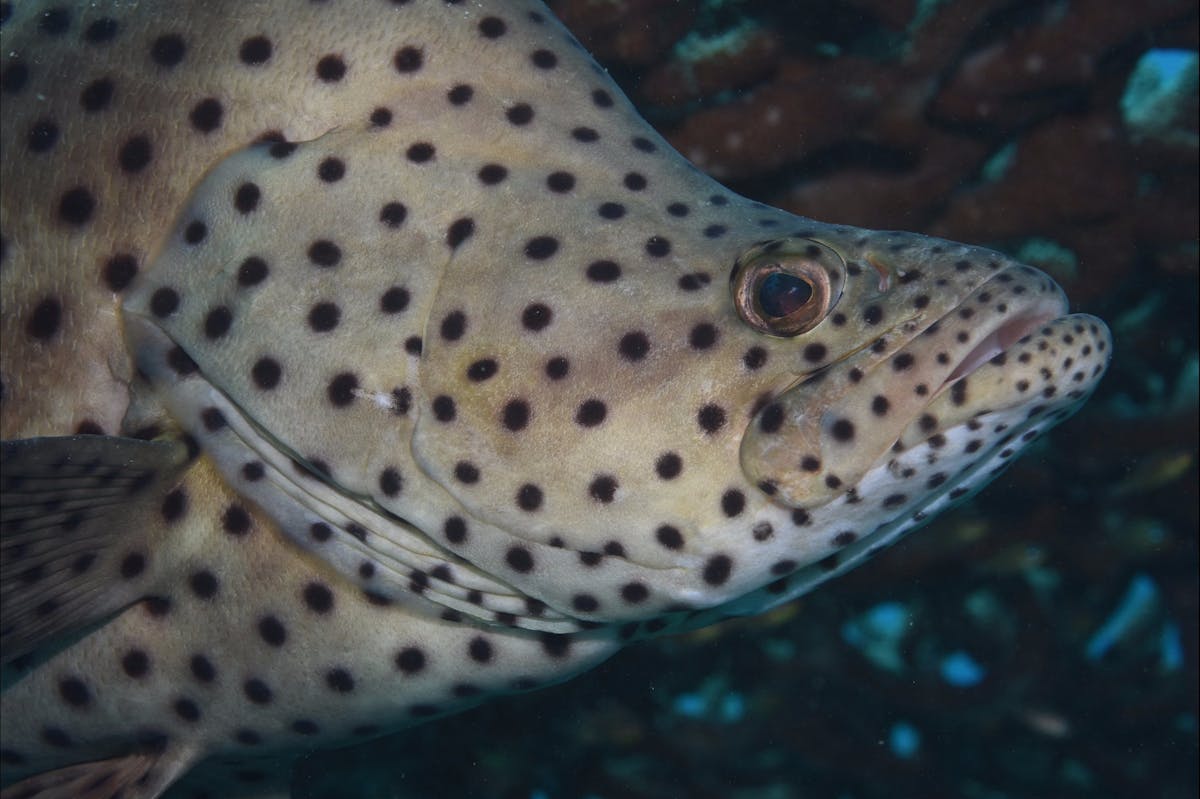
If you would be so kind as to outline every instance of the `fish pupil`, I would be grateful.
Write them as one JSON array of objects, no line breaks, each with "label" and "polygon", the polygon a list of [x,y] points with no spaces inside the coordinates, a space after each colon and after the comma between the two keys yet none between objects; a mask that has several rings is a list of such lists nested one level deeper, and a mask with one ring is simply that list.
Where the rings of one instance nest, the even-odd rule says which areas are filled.
[{"label": "fish pupil", "polygon": [[776,318],[785,317],[806,305],[814,295],[811,284],[794,275],[777,271],[763,279],[759,287],[758,296],[758,304],[765,316]]}]

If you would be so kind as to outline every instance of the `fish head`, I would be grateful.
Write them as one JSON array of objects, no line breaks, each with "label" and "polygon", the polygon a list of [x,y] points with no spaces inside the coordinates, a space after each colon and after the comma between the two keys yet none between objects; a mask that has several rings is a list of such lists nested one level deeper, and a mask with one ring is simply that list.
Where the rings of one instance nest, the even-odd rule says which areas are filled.
[{"label": "fish head", "polygon": [[[532,292],[521,262],[504,282],[486,281],[487,302],[465,295],[459,282],[432,316],[421,382],[454,403],[453,421],[426,414],[417,424],[413,451],[422,467],[476,516],[527,542],[572,551],[594,567],[579,575],[547,574],[554,581],[610,579],[600,564],[619,559],[643,574],[665,599],[653,608],[713,608],[713,614],[754,612],[813,587],[985,484],[1036,437],[1080,407],[1104,372],[1111,349],[1106,326],[1094,317],[1067,314],[1066,296],[1050,277],[997,252],[917,235],[825,225],[737,202],[745,224],[726,241],[676,249],[665,264],[594,232],[580,233],[592,253],[622,252],[615,261],[592,260],[567,273],[540,274]],[[440,326],[467,317],[474,333],[446,341]],[[490,475],[497,490],[460,479],[464,463],[470,476]],[[760,237],[764,219],[788,235]],[[648,612],[622,604],[619,619]],[[660,238],[686,243],[668,228]]]}]

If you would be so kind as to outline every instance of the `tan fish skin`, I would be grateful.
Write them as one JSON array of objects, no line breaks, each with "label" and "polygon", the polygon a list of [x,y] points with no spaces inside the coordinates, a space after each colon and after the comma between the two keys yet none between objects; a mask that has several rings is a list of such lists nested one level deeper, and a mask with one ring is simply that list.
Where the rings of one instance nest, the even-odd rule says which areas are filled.
[{"label": "tan fish skin", "polygon": [[[811,589],[985,484],[1027,444],[1083,402],[1104,371],[1110,346],[1103,322],[1067,312],[1062,292],[1047,276],[988,250],[901,233],[867,231],[803,220],[730,194],[677,157],[539,3],[414,1],[350,4],[4,5],[3,79],[2,433],[8,439],[107,433],[5,444],[2,583],[5,691],[0,701],[0,752],[7,791],[62,797],[111,772],[93,795],[157,796],[194,765],[354,741],[465,707],[491,694],[546,685],[593,665],[630,640],[759,611]],[[282,791],[283,771],[243,772],[239,792]],[[233,791],[202,768],[178,790]]]}]

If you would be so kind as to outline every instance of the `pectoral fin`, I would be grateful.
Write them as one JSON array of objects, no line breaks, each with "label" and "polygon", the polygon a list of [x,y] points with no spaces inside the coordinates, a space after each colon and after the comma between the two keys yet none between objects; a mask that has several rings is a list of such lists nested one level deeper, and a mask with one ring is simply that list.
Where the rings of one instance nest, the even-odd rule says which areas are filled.
[{"label": "pectoral fin", "polygon": [[149,593],[164,570],[160,544],[169,532],[170,490],[179,481],[189,457],[186,445],[178,441],[148,441],[102,436],[73,436],[0,442],[0,658],[5,663],[57,637],[91,625]]}]

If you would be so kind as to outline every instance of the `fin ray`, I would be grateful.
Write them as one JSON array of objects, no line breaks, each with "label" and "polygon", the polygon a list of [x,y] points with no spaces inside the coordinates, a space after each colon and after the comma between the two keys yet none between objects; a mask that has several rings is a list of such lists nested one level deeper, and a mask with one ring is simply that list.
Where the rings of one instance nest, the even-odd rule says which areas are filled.
[{"label": "fin ray", "polygon": [[60,635],[85,627],[145,595],[157,570],[150,568],[156,541],[163,534],[157,508],[164,490],[179,479],[187,459],[187,447],[180,442],[139,440],[100,436],[73,436],[5,441],[0,446],[0,600],[0,658],[4,664]]}]

